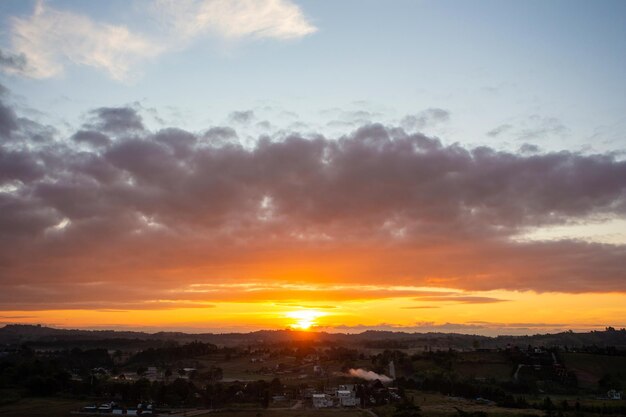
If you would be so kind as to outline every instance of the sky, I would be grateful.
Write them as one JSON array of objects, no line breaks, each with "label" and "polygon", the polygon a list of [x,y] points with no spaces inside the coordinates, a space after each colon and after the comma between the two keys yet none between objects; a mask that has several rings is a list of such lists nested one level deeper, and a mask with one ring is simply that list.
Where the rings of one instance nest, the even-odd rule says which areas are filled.
[{"label": "sky", "polygon": [[531,334],[572,329],[578,331],[626,326],[626,4],[622,1],[463,1],[123,0],[100,2],[3,0],[0,9],[0,323],[38,323],[60,327],[223,332],[294,328],[353,333],[371,329],[499,334]]}]

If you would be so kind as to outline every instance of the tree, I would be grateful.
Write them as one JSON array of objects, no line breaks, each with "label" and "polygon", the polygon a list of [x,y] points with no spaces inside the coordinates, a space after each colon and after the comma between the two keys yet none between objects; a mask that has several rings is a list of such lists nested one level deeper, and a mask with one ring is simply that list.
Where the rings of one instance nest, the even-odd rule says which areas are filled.
[{"label": "tree", "polygon": [[223,372],[222,368],[214,366],[210,367],[208,375],[211,382],[216,381],[223,379]]},{"label": "tree", "polygon": [[274,378],[270,383],[270,390],[273,394],[282,393],[283,389],[283,386],[279,378]]},{"label": "tree", "polygon": [[263,393],[261,404],[263,408],[268,408],[270,403],[270,395],[269,390],[265,390]]},{"label": "tree", "polygon": [[487,413],[483,411],[481,411],[467,412],[456,407],[454,407],[457,411],[459,417],[487,417]]},{"label": "tree", "polygon": [[543,402],[543,409],[545,410],[546,414],[546,416],[553,416],[554,414],[554,410],[555,408],[553,403],[550,397],[545,397],[544,401]]},{"label": "tree", "polygon": [[396,405],[394,410],[393,417],[421,417],[421,411],[420,407],[408,401],[403,402]]},{"label": "tree", "polygon": [[617,375],[611,373],[607,373],[597,382],[600,388],[605,390],[614,389],[618,391],[622,389],[622,385],[620,379]]}]

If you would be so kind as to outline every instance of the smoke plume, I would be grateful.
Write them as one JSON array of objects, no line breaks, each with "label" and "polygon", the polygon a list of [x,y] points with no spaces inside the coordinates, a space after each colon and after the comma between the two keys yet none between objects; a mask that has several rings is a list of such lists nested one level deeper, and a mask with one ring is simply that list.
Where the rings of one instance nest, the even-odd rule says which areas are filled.
[{"label": "smoke plume", "polygon": [[356,377],[370,381],[379,380],[383,383],[388,383],[393,380],[388,376],[376,373],[372,371],[367,371],[363,369],[359,368],[360,369],[350,369],[349,372],[350,376]]}]

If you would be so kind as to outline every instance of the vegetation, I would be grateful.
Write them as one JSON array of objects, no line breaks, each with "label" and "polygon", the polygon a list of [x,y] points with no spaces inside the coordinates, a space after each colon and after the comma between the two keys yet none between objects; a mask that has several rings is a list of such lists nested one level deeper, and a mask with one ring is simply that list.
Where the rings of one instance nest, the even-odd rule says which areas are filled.
[{"label": "vegetation", "polygon": [[[458,349],[383,349],[360,346],[349,339],[330,341],[309,338],[225,346],[203,341],[158,340],[151,345],[142,340],[119,349],[119,339],[107,337],[99,342],[90,339],[87,347],[63,347],[62,343],[47,341],[42,345],[35,339],[5,346],[0,357],[0,415],[45,415],[36,405],[51,403],[50,410],[66,415],[68,407],[75,410],[87,404],[113,400],[122,404],[153,403],[163,408],[193,408],[236,411],[245,415],[249,409],[264,415],[286,415],[290,407],[297,406],[303,416],[308,414],[312,405],[306,394],[345,384],[355,384],[355,394],[363,408],[372,408],[379,417],[439,416],[444,417],[492,417],[511,414],[574,417],[626,414],[626,401],[607,399],[608,390],[622,391],[625,386],[626,357],[623,346],[555,346],[511,345],[496,349],[480,347],[486,343],[481,339],[471,338],[473,348]],[[361,368],[383,375],[388,374],[391,361],[397,375],[390,390],[378,381],[367,381],[348,375],[350,368]],[[358,409],[339,413],[347,415],[362,415]]]}]

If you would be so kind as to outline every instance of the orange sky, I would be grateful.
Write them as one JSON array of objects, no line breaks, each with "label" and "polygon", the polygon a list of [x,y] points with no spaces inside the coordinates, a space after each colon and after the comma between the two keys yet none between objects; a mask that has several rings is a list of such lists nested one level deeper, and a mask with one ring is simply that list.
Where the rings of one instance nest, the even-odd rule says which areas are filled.
[{"label": "orange sky", "polygon": [[[233,294],[232,300],[212,302],[193,297],[189,300],[141,300],[127,308],[60,309],[3,311],[2,323],[42,323],[60,327],[130,329],[157,331],[165,329],[198,332],[210,331],[219,332],[290,328],[308,328],[333,332],[359,332],[369,328],[408,331],[437,331],[492,335],[497,334],[530,334],[572,329],[581,331],[604,328],[607,324],[622,328],[626,311],[623,293],[570,294],[502,291],[467,292],[447,288],[427,287],[381,287],[306,285],[244,283],[210,290]],[[206,290],[204,286],[193,286],[188,289],[193,294]]]}]

